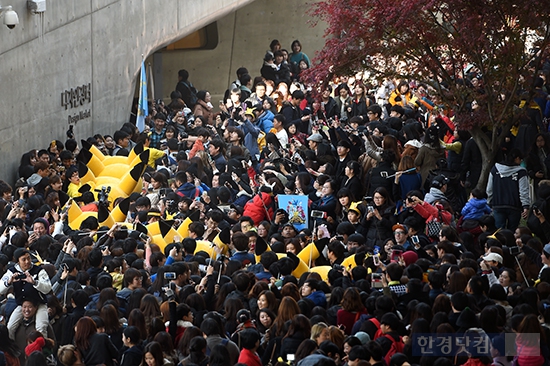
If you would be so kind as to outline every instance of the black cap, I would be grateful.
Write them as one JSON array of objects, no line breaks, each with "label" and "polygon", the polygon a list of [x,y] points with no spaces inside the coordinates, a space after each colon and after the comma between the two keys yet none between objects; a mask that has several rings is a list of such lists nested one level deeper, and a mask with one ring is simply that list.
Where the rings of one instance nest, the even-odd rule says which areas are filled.
[{"label": "black cap", "polygon": [[448,178],[447,178],[443,175],[437,175],[433,180],[431,186],[432,187],[439,189],[441,189],[444,185],[448,184],[449,180]]},{"label": "black cap", "polygon": [[340,140],[337,145],[337,146],[341,146],[349,149],[351,148],[351,143],[350,145],[349,141],[345,140]]},{"label": "black cap", "polygon": [[20,257],[24,256],[26,254],[30,254],[30,253],[27,249],[23,248],[19,248],[15,250],[13,255],[15,263],[16,262],[18,261]]}]

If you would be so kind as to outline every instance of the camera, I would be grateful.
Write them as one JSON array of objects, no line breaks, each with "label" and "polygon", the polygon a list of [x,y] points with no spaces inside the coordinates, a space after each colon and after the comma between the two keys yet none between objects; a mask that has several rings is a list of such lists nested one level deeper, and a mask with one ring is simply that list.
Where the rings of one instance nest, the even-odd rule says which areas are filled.
[{"label": "camera", "polygon": [[334,269],[338,271],[343,272],[344,270],[344,266],[343,266],[339,264],[334,264],[333,266],[333,270]]},{"label": "camera", "polygon": [[321,219],[325,217],[325,212],[323,211],[316,210],[312,210],[311,212],[311,216],[314,218],[321,218]]},{"label": "camera", "polygon": [[4,12],[4,24],[10,29],[14,29],[16,25],[20,24],[19,23],[19,20],[18,15],[13,9],[12,11],[12,6],[7,6],[3,8],[5,9],[0,9],[0,12]]},{"label": "camera", "polygon": [[176,278],[176,273],[174,272],[168,272],[164,273],[164,279],[171,280],[175,280]]},{"label": "camera", "polygon": [[111,187],[109,186],[102,186],[100,191],[96,189],[93,191],[98,192],[98,203],[104,206],[109,206],[109,204],[108,197],[111,190]]},{"label": "camera", "polygon": [[383,287],[382,280],[382,274],[380,273],[372,273],[371,277],[372,287],[375,288],[381,288]]},{"label": "camera", "polygon": [[399,261],[399,259],[402,255],[402,251],[397,249],[393,249],[391,255],[391,260],[397,262]]}]

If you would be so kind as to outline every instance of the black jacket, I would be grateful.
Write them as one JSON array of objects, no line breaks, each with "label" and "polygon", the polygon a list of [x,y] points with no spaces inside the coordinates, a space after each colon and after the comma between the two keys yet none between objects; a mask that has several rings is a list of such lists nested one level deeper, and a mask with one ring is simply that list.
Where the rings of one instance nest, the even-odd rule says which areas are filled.
[{"label": "black jacket", "polygon": [[104,364],[107,366],[112,366],[116,363],[112,360],[117,360],[119,355],[118,351],[111,341],[108,335],[104,333],[95,333],[89,339],[89,346],[87,350],[80,349],[83,359],[84,364],[89,365],[99,365]]},{"label": "black jacket", "polygon": [[141,363],[143,356],[143,346],[140,344],[132,347],[126,350],[122,355],[120,366],[131,366],[138,365]]},{"label": "black jacket", "polygon": [[281,114],[285,116],[286,122],[285,126],[291,123],[296,124],[298,130],[304,133],[308,133],[308,121],[304,122],[301,120],[302,112],[298,106],[294,106],[289,102],[285,102],[281,110]]}]

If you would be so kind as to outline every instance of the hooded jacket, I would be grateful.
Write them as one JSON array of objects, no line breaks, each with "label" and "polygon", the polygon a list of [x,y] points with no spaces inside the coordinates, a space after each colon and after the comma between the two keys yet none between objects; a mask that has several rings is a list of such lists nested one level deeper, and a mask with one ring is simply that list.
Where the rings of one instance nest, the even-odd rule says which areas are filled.
[{"label": "hooded jacket", "polygon": [[244,215],[251,217],[254,221],[255,225],[259,225],[261,221],[266,220],[264,219],[270,220],[273,216],[272,199],[269,193],[261,192],[253,197],[254,198],[247,203],[244,208]]},{"label": "hooded jacket", "polygon": [[529,193],[529,183],[526,169],[518,165],[514,165],[510,166],[497,163],[492,169],[490,173],[487,188],[488,202],[492,207],[513,208],[517,209],[528,208],[530,204]]},{"label": "hooded jacket", "polygon": [[461,214],[463,215],[463,219],[466,220],[470,219],[473,220],[477,220],[481,218],[485,214],[490,214],[491,210],[487,203],[486,199],[471,198],[466,204],[462,210]]},{"label": "hooded jacket", "polygon": [[313,292],[305,298],[312,300],[316,307],[317,306],[326,307],[327,302],[326,300],[326,296],[324,292],[320,290],[318,290]]},{"label": "hooded jacket", "polygon": [[256,122],[256,124],[263,132],[267,134],[273,128],[273,124],[274,114],[269,110],[265,110],[258,118]]},{"label": "hooded jacket", "polygon": [[440,189],[433,187],[431,187],[429,192],[425,195],[424,201],[432,205],[435,201],[442,200],[448,201],[447,197],[445,195]]}]

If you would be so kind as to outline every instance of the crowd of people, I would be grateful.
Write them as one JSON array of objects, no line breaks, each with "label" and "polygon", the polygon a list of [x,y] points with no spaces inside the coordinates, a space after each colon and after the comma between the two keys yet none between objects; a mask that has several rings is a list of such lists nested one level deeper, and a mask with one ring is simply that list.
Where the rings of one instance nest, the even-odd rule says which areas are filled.
[{"label": "crowd of people", "polygon": [[[544,122],[549,113],[547,74],[537,75],[538,95],[508,137],[483,189],[481,152],[472,137],[453,122],[453,111],[443,108],[436,92],[422,81],[390,80],[373,83],[361,74],[335,77],[322,91],[303,84],[299,74],[311,64],[298,39],[292,42],[290,54],[274,39],[256,78],[243,66],[216,109],[207,90],[196,90],[186,70],[179,70],[177,84],[169,103],[152,102],[144,131],[138,131],[133,117],[112,135],[93,135],[80,144],[71,128],[65,142],[54,140],[47,148],[23,154],[15,185],[0,181],[2,323],[0,327],[0,365],[108,365],[177,366],[344,365],[355,366],[546,365],[550,357],[550,218],[549,141]],[[132,193],[125,222],[103,227],[96,217],[89,217],[77,228],[71,226],[66,213],[71,204],[86,212],[98,212],[101,205],[113,206],[81,183],[85,150],[93,145],[105,155],[126,156],[138,145],[150,151],[141,193]],[[150,225],[160,220],[176,228],[188,224],[189,235],[161,247],[134,225]],[[279,200],[284,195],[307,197],[308,226],[298,230]],[[461,83],[483,92],[483,76],[470,64]],[[211,253],[200,249],[212,241]]]}]

